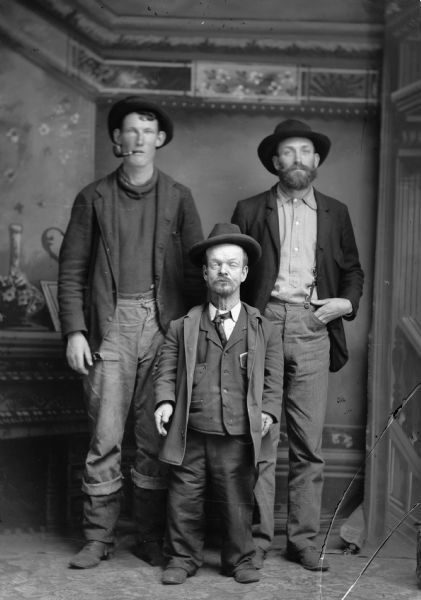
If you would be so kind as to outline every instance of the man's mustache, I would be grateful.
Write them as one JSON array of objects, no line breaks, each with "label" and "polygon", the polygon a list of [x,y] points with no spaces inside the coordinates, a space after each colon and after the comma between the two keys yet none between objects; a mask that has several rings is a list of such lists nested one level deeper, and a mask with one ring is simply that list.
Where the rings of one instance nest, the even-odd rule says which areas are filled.
[{"label": "man's mustache", "polygon": [[305,165],[303,165],[299,163],[298,163],[294,165],[293,166],[282,169],[283,172],[292,172],[298,169],[301,170],[308,172],[312,172],[314,170],[313,169]]}]

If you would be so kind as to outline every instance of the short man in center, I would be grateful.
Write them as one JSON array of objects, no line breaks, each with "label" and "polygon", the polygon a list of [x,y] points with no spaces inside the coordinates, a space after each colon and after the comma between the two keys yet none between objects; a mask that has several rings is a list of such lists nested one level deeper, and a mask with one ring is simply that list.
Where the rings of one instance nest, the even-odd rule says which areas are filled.
[{"label": "short man in center", "polygon": [[186,316],[171,323],[155,370],[156,424],[160,434],[166,436],[160,458],[172,465],[169,488],[167,534],[165,552],[168,562],[161,581],[165,584],[180,584],[195,573],[203,561],[205,495],[218,503],[221,520],[221,572],[242,584],[259,581],[259,573],[253,564],[254,546],[252,537],[253,491],[256,478],[256,466],[262,439],[280,418],[283,375],[283,355],[280,331],[257,310],[240,301],[240,285],[247,277],[248,263],[253,264],[261,255],[260,245],[232,224],[217,224],[206,241],[194,244],[189,253],[193,264],[202,265],[210,303],[192,308]]}]

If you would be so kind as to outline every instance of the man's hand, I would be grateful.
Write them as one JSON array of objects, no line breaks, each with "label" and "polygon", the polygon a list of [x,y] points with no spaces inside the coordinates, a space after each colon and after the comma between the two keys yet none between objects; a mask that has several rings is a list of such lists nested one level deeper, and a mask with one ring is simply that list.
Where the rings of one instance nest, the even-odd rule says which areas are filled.
[{"label": "man's hand", "polygon": [[263,412],[262,412],[261,416],[262,430],[262,437],[263,437],[267,434],[269,430],[271,425],[273,424],[273,420],[272,416],[267,413]]},{"label": "man's hand", "polygon": [[67,341],[66,356],[69,366],[77,372],[84,375],[88,375],[88,370],[87,366],[90,367],[93,365],[92,356],[88,342],[82,332],[78,331],[79,332],[73,332],[68,335]]},{"label": "man's hand", "polygon": [[324,298],[326,299],[312,300],[311,304],[321,307],[314,312],[314,314],[322,323],[326,324],[335,319],[352,313],[353,308],[350,300],[343,298]]},{"label": "man's hand", "polygon": [[154,414],[155,416],[155,421],[157,429],[160,435],[165,436],[167,435],[167,431],[165,427],[168,423],[173,413],[173,407],[172,403],[168,402],[164,402],[157,408]]}]

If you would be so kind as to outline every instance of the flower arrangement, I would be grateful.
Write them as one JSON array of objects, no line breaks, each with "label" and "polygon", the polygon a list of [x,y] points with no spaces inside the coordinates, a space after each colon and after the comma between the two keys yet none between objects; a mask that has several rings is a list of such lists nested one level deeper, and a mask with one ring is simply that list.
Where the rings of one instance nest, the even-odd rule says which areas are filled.
[{"label": "flower arrangement", "polygon": [[15,273],[4,276],[0,276],[0,327],[5,327],[24,323],[29,318],[40,310],[44,305],[44,301],[42,293],[34,286],[30,284],[26,277],[21,273]]},{"label": "flower arrangement", "polygon": [[11,224],[9,227],[10,251],[9,264],[9,271],[8,275],[0,276],[0,327],[6,327],[24,323],[33,315],[39,311],[45,304],[44,296],[35,286],[30,283],[25,275],[20,269],[22,226],[21,224]]}]

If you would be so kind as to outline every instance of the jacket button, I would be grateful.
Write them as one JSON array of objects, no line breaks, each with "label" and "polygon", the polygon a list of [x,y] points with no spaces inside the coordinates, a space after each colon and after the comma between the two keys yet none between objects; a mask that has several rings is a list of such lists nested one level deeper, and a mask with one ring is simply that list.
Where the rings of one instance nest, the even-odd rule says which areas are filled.
[{"label": "jacket button", "polygon": [[107,319],[108,322],[111,322],[112,320],[112,316],[108,316]]}]

